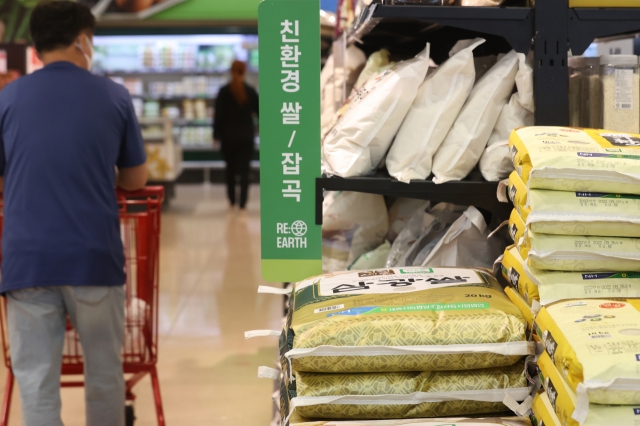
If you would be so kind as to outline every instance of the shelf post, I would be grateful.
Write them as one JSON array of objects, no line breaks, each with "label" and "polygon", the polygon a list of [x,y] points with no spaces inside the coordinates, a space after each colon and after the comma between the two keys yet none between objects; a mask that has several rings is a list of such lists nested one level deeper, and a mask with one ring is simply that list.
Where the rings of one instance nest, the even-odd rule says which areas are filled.
[{"label": "shelf post", "polygon": [[316,194],[315,207],[315,219],[316,225],[322,225],[323,221],[323,211],[324,191],[323,182],[322,178],[317,178],[316,181],[315,196]]},{"label": "shelf post", "polygon": [[567,126],[569,122],[568,77],[568,4],[566,0],[536,0],[535,11],[534,69],[535,116],[535,124],[539,126]]}]

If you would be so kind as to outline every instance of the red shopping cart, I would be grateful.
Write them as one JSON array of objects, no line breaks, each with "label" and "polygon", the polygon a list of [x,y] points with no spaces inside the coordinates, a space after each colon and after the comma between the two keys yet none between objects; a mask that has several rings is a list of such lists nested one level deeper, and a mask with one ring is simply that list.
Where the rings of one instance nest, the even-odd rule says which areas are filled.
[{"label": "red shopping cart", "polygon": [[[134,401],[133,387],[146,375],[150,375],[159,426],[165,425],[159,382],[157,372],[158,300],[159,241],[161,218],[161,209],[164,197],[164,187],[148,187],[143,190],[132,192],[117,192],[117,198],[119,207],[120,227],[125,253],[125,265],[127,273],[125,315],[125,342],[122,353],[124,374],[128,376],[126,383],[126,398],[129,403]],[[8,333],[6,321],[6,306],[4,302],[0,304],[0,321],[4,358],[8,371],[0,416],[0,426],[7,426],[8,422],[14,382],[11,366]],[[68,320],[63,354],[62,375],[83,375],[83,355],[78,335]],[[133,404],[128,404],[124,408],[128,426],[133,424],[135,418]],[[84,381],[62,380],[62,387],[84,387]],[[0,210],[0,241],[2,236],[2,215]]]}]

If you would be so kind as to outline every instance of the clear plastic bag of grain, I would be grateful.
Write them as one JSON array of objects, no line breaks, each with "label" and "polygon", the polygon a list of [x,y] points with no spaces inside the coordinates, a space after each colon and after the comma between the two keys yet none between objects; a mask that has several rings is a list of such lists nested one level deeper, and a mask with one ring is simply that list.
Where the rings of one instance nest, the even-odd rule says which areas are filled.
[{"label": "clear plastic bag of grain", "polygon": [[635,133],[640,132],[640,77],[638,73],[638,57],[634,55],[605,55],[600,57],[600,63],[603,92],[603,128],[615,131]]}]

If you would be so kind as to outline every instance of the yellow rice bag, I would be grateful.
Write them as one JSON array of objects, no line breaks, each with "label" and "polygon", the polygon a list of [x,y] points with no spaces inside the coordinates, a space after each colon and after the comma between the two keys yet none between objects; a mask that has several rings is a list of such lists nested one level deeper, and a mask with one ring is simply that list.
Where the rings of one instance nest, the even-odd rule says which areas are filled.
[{"label": "yellow rice bag", "polygon": [[553,408],[546,393],[540,392],[534,397],[531,409],[532,410],[531,419],[533,426],[562,426],[562,424],[555,413]]},{"label": "yellow rice bag", "polygon": [[513,209],[509,219],[509,233],[514,242],[518,244],[521,239],[524,235],[526,228],[524,221],[516,209]]},{"label": "yellow rice bag", "polygon": [[614,194],[587,192],[570,192],[543,190],[529,190],[527,206],[530,212],[525,220],[529,229],[535,232],[562,235],[588,235],[603,236],[640,237],[640,196],[636,195]]},{"label": "yellow rice bag", "polygon": [[290,426],[402,426],[406,425],[421,426],[532,426],[529,419],[521,417],[509,417],[499,418],[495,417],[487,418],[466,418],[449,417],[445,418],[411,419],[375,420],[356,420],[338,421],[334,420],[328,421],[314,421],[299,423],[290,422]]},{"label": "yellow rice bag", "polygon": [[558,191],[535,189],[528,190],[516,172],[509,176],[508,194],[518,212],[531,231],[547,234],[568,235],[585,235],[635,237],[640,236],[640,195]]},{"label": "yellow rice bag", "polygon": [[548,189],[562,191],[590,191],[610,193],[640,194],[640,170],[638,166],[640,158],[640,135],[627,134],[602,130],[535,126],[518,128],[512,132],[509,143],[516,170],[529,189]]},{"label": "yellow rice bag", "polygon": [[295,385],[297,394],[290,402],[291,409],[308,418],[339,419],[383,419],[470,415],[506,411],[506,407],[501,403],[507,395],[511,395],[516,401],[523,401],[529,394],[528,384],[524,371],[524,360],[512,366],[477,370],[427,372],[338,374],[296,373]]},{"label": "yellow rice bag", "polygon": [[582,271],[586,272],[603,271],[640,271],[640,238],[610,237],[582,236],[558,235],[544,234],[526,231],[524,237],[520,240],[519,249],[521,256],[527,259],[527,265],[537,269],[561,271]]},{"label": "yellow rice bag", "polygon": [[589,403],[602,404],[640,405],[640,369],[637,365],[640,361],[640,299],[579,299],[559,302],[544,307],[536,317],[535,328],[554,364],[577,397],[574,418],[581,422],[585,420],[589,410]]},{"label": "yellow rice bag", "polygon": [[366,271],[356,271],[323,275],[303,281],[295,285],[291,302],[290,317],[281,341],[284,368],[299,372],[337,373],[460,370],[512,365],[524,355],[533,353],[534,347],[525,338],[526,323],[520,312],[509,300],[493,276],[486,271],[477,269],[409,267]]},{"label": "yellow rice bag", "polygon": [[540,377],[552,408],[560,421],[559,425],[575,426],[627,425],[631,426],[640,424],[638,417],[640,414],[640,407],[628,406],[618,406],[590,404],[588,408],[588,412],[585,421],[580,423],[572,417],[576,407],[576,395],[562,377],[554,365],[549,355],[545,352],[539,357],[538,366],[540,373]]},{"label": "yellow rice bag", "polygon": [[579,272],[545,271],[526,266],[525,271],[526,276],[537,288],[540,304],[545,305],[561,300],[581,298],[605,298],[612,297],[633,298],[640,297],[640,273],[636,272]]},{"label": "yellow rice bag", "polygon": [[[533,324],[535,316],[533,309],[518,292],[517,290],[510,286],[505,289],[505,293],[508,297],[520,311],[527,322],[530,331],[533,330]],[[534,337],[537,338],[537,335],[534,334]]]},{"label": "yellow rice bag", "polygon": [[516,171],[513,171],[510,175],[508,180],[507,195],[514,205],[514,207],[523,220],[525,220],[530,212],[530,210],[527,206],[527,190],[526,186]]},{"label": "yellow rice bag", "polygon": [[502,272],[505,279],[511,283],[531,307],[534,300],[539,302],[540,298],[537,285],[525,274],[525,263],[515,245],[511,246],[507,247],[504,253],[502,263]]}]

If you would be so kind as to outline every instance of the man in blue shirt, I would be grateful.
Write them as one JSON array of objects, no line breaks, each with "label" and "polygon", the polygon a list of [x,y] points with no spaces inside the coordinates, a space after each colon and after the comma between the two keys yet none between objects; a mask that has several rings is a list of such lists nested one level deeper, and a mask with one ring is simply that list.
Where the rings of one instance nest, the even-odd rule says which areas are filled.
[{"label": "man in blue shirt", "polygon": [[87,425],[124,426],[125,389],[121,358],[124,333],[124,255],[120,234],[115,187],[131,190],[142,188],[147,180],[146,159],[140,130],[128,91],[114,82],[89,73],[93,57],[92,39],[96,21],[88,8],[75,2],[57,1],[42,4],[34,9],[30,23],[33,42],[46,67],[13,83],[0,92],[0,174],[4,188],[4,229],[0,291],[6,295],[12,366],[20,388],[24,425],[29,426],[62,426],[60,415],[60,372],[67,314],[80,336],[85,362],[85,376]]}]

